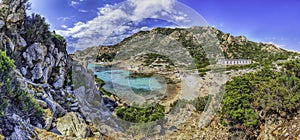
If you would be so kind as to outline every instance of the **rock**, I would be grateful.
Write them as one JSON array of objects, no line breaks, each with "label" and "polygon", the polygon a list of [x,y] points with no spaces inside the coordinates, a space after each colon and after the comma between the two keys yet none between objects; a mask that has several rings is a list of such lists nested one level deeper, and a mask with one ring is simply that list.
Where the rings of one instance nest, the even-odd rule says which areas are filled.
[{"label": "rock", "polygon": [[36,97],[41,98],[42,98],[43,94],[41,93],[36,93]]},{"label": "rock", "polygon": [[43,71],[40,63],[38,63],[33,69],[31,72],[32,76],[31,80],[33,81],[36,80],[41,79],[43,75]]},{"label": "rock", "polygon": [[51,127],[52,125],[53,119],[53,115],[50,109],[47,109],[43,112],[45,112],[45,119],[44,117],[45,121],[45,124],[44,129],[48,131]]},{"label": "rock", "polygon": [[158,125],[153,128],[153,132],[154,134],[158,134],[161,133],[161,129],[162,129],[160,125]]},{"label": "rock", "polygon": [[167,130],[173,131],[177,130],[177,127],[176,126],[172,126]]},{"label": "rock", "polygon": [[13,130],[14,130],[12,134],[10,136],[6,137],[6,140],[19,140],[30,139],[31,136],[34,136],[33,127],[34,126],[32,126],[25,121],[19,116],[15,114],[10,115],[12,116],[8,116],[8,119],[11,124],[14,124]]},{"label": "rock", "polygon": [[[21,47],[22,48],[25,48],[27,45],[27,43],[23,37],[21,37],[18,33],[17,35],[17,39],[16,37],[17,42],[16,40],[17,45]],[[22,50],[23,49],[21,49],[21,50]]]},{"label": "rock", "polygon": [[78,107],[78,102],[71,104],[71,107]]},{"label": "rock", "polygon": [[62,134],[67,136],[71,136],[74,135],[79,138],[87,138],[91,134],[89,126],[85,123],[85,122],[80,116],[73,112],[69,112],[71,113],[68,113],[64,116],[60,118],[57,119],[57,130]]},{"label": "rock", "polygon": [[59,89],[63,87],[64,83],[63,79],[61,78],[59,78],[53,85],[55,89]]},{"label": "rock", "polygon": [[5,24],[4,21],[0,20],[0,29],[2,29]]},{"label": "rock", "polygon": [[23,19],[21,18],[20,14],[16,13],[11,13],[13,14],[8,15],[7,20],[8,22],[15,23]]},{"label": "rock", "polygon": [[41,62],[43,61],[45,56],[47,52],[47,48],[43,45],[39,43],[34,43],[33,45],[29,46],[23,54],[23,56],[27,62],[26,62],[29,67],[29,68],[33,68],[34,67],[34,63],[37,62]]},{"label": "rock", "polygon": [[41,97],[43,100],[47,98],[48,98],[48,94],[43,94],[43,96]]},{"label": "rock", "polygon": [[27,69],[24,67],[22,67],[21,70],[22,75],[25,76],[27,73]]},{"label": "rock", "polygon": [[62,116],[66,114],[66,110],[57,103],[53,101],[48,97],[49,98],[44,99],[44,100],[47,104],[50,109],[53,113],[54,118],[55,117],[59,117]]},{"label": "rock", "polygon": [[46,67],[42,70],[43,72],[43,74],[40,81],[42,83],[47,83],[48,79],[49,68],[47,67]]},{"label": "rock", "polygon": [[79,107],[73,107],[72,106],[71,111],[73,111],[75,112],[79,110]]},{"label": "rock", "polygon": [[55,128],[54,128],[49,131],[59,135],[63,135]]},{"label": "rock", "polygon": [[11,40],[9,39],[7,43],[8,43],[8,46],[7,47],[13,52],[15,50],[15,46]]}]

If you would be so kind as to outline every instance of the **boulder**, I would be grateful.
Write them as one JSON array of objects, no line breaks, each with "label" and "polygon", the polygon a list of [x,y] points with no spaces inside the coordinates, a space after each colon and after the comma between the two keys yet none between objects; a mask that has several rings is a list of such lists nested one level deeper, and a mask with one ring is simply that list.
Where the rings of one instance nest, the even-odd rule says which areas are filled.
[{"label": "boulder", "polygon": [[15,46],[11,40],[9,39],[8,38],[7,44],[7,48],[8,48],[13,52],[15,50]]},{"label": "boulder", "polygon": [[0,20],[0,29],[2,29],[5,24],[4,21]]},{"label": "boulder", "polygon": [[62,134],[67,136],[71,136],[74,135],[79,138],[86,138],[90,136],[91,132],[90,128],[89,127],[85,122],[80,116],[73,112],[69,112],[71,113],[68,113],[64,116],[60,118],[57,119],[57,130]]},{"label": "boulder", "polygon": [[32,76],[32,80],[31,78],[32,81],[36,80],[41,79],[43,75],[43,71],[42,67],[40,63],[38,63],[33,69],[31,72]]},{"label": "boulder", "polygon": [[47,67],[46,67],[41,71],[43,71],[42,78],[41,76],[41,81],[39,82],[43,83],[47,83],[48,79],[49,68]]},{"label": "boulder", "polygon": [[15,114],[10,115],[12,116],[8,115],[7,117],[8,123],[12,125],[10,126],[13,127],[9,129],[13,129],[13,131],[10,136],[9,136],[4,139],[9,140],[19,140],[30,139],[30,137],[35,135],[33,131],[33,126],[32,126],[25,121],[19,116]]},{"label": "boulder", "polygon": [[52,112],[54,117],[58,117],[62,116],[66,114],[66,110],[57,103],[53,101],[48,97],[45,99],[43,100],[45,101]]},{"label": "boulder", "polygon": [[53,85],[55,89],[59,89],[63,87],[64,83],[63,79],[61,78],[59,78]]},{"label": "boulder", "polygon": [[27,45],[27,43],[23,37],[22,37],[18,34],[16,34],[16,44],[20,47],[18,48],[23,48],[19,50],[21,50],[26,47]]},{"label": "boulder", "polygon": [[44,60],[44,58],[47,52],[47,50],[46,46],[43,45],[39,43],[34,43],[34,44],[27,48],[25,52],[24,51],[23,56],[25,59],[29,68],[33,68],[34,67],[34,63],[37,62],[43,62]]}]

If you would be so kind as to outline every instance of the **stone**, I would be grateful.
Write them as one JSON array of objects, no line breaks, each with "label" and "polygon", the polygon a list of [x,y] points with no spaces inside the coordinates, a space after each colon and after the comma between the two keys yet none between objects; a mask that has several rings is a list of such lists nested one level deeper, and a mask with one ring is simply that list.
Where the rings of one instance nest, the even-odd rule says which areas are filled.
[{"label": "stone", "polygon": [[15,23],[21,20],[21,18],[19,14],[17,13],[13,13],[9,15],[8,14],[7,20],[8,22]]},{"label": "stone", "polygon": [[38,93],[37,92],[36,97],[41,98],[42,98],[43,94],[42,93]]},{"label": "stone", "polygon": [[172,126],[167,130],[173,131],[177,130],[177,127],[176,126]]},{"label": "stone", "polygon": [[24,38],[19,35],[18,33],[17,35],[17,45],[23,48],[27,46],[27,43]]},{"label": "stone", "polygon": [[43,112],[45,112],[45,119],[44,117],[45,121],[45,125],[43,129],[47,130],[47,131],[51,128],[53,120],[53,115],[50,109],[47,109]]},{"label": "stone", "polygon": [[47,83],[48,79],[49,68],[47,67],[46,67],[42,70],[43,74],[40,81],[42,83]]},{"label": "stone", "polygon": [[162,129],[160,125],[158,125],[153,128],[153,133],[156,134],[160,133]]},{"label": "stone", "polygon": [[38,63],[33,69],[31,72],[32,76],[31,80],[33,81],[36,80],[41,79],[43,75],[43,71],[40,63]]},{"label": "stone", "polygon": [[24,67],[22,67],[21,70],[22,75],[25,76],[27,73],[27,69]]},{"label": "stone", "polygon": [[29,139],[31,135],[32,137],[33,131],[33,126],[32,126],[25,121],[19,116],[15,114],[10,115],[12,116],[7,116],[8,118],[9,123],[8,121],[8,123],[14,124],[14,127],[12,128],[14,132],[9,136],[4,139],[9,140],[18,140]]},{"label": "stone", "polygon": [[34,63],[36,62],[40,62],[44,61],[44,58],[47,52],[47,50],[46,46],[43,45],[39,43],[35,43],[33,44],[27,48],[25,52],[23,54],[24,59],[25,57],[26,62],[29,67],[29,68],[33,68],[34,67]]},{"label": "stone", "polygon": [[57,119],[57,130],[62,134],[67,136],[76,135],[76,137],[81,138],[86,138],[90,136],[91,132],[89,127],[85,122],[80,116],[73,112],[69,112],[71,113],[68,113],[64,116],[60,118]]},{"label": "stone", "polygon": [[78,102],[71,104],[71,107],[78,107],[78,105],[79,107]]},{"label": "stone", "polygon": [[79,110],[79,107],[73,107],[72,106],[71,111],[73,111],[75,112]]},{"label": "stone", "polygon": [[55,89],[59,89],[63,87],[64,83],[62,78],[59,78],[53,85]]},{"label": "stone", "polygon": [[44,100],[47,104],[50,109],[53,113],[54,118],[55,117],[59,117],[62,116],[66,114],[66,110],[57,103],[53,101],[48,97],[49,98],[44,99]]},{"label": "stone", "polygon": [[6,47],[10,48],[11,51],[14,51],[15,50],[15,46],[11,40],[8,40],[8,46]]},{"label": "stone", "polygon": [[5,24],[4,21],[0,20],[0,29],[2,29]]}]

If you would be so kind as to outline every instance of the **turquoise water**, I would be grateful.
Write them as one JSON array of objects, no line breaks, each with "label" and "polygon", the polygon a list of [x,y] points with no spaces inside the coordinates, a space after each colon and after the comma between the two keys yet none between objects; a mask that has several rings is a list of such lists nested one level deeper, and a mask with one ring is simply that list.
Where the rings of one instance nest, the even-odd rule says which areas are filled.
[{"label": "turquoise water", "polygon": [[[106,84],[102,87],[106,90],[113,93],[122,98],[129,99],[133,101],[138,99],[139,97],[135,95],[148,95],[152,94],[153,95],[161,93],[159,92],[165,89],[164,84],[161,83],[157,77],[147,77],[129,78],[131,72],[127,70],[116,68],[111,68],[103,67],[100,65],[89,64],[87,69],[93,70],[95,75],[97,75],[98,78],[102,79]],[[96,66],[97,71],[96,73],[95,68]]]}]

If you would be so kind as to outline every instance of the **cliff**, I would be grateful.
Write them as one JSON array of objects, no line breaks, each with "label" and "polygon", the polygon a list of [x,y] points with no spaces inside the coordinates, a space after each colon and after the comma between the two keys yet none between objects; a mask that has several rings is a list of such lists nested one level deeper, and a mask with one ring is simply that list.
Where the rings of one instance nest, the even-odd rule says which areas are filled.
[{"label": "cliff", "polygon": [[[75,139],[87,138],[91,136],[102,138],[101,134],[94,135],[86,121],[85,116],[81,113],[79,105],[73,90],[72,79],[72,60],[67,53],[66,48],[66,43],[65,39],[54,32],[49,31],[49,25],[45,22],[45,18],[35,14],[30,16],[26,15],[26,10],[29,6],[27,0],[3,0],[0,4],[0,38],[1,60],[1,68],[4,73],[1,73],[1,78],[0,102],[1,106],[0,127],[0,136],[5,138],[14,140],[19,139],[56,139],[60,138]],[[12,65],[9,67],[5,65],[10,64]]]}]

